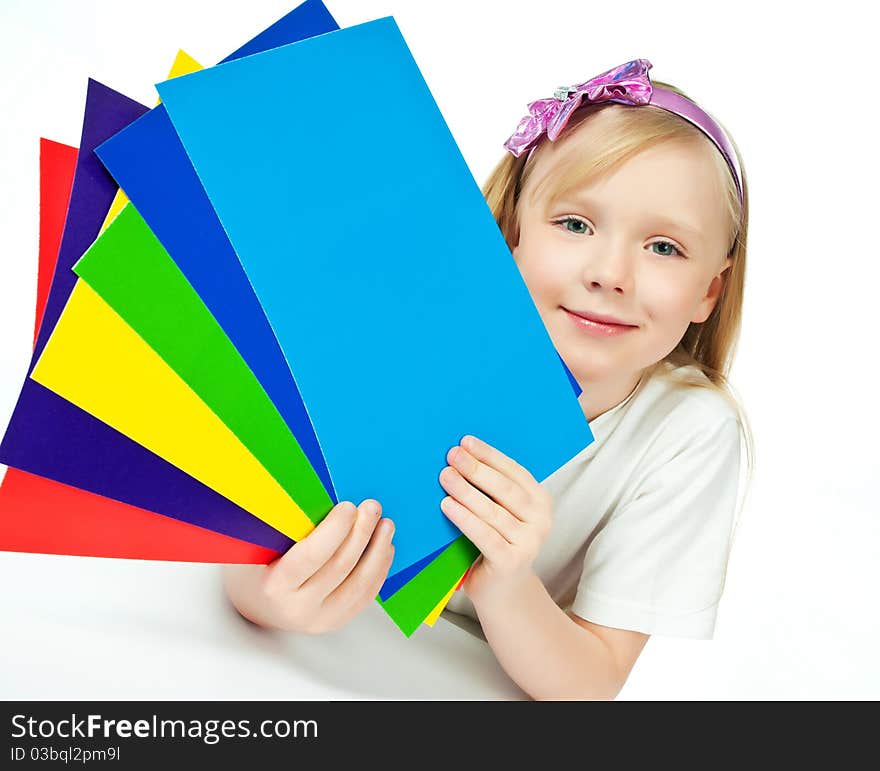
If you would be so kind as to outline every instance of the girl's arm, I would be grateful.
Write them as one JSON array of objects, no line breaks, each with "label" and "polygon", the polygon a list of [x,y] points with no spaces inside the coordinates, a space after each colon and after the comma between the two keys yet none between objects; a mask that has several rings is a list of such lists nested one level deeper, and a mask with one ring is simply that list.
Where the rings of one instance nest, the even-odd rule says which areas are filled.
[{"label": "girl's arm", "polygon": [[445,515],[481,550],[481,556],[469,573],[463,587],[476,608],[485,636],[504,670],[527,693],[535,699],[612,699],[617,695],[648,638],[645,634],[601,626],[565,613],[557,606],[531,567],[552,525],[553,498],[523,467],[485,443],[468,436],[446,456],[450,466],[441,471],[440,482],[449,495],[440,503]]},{"label": "girl's arm", "polygon": [[555,603],[538,577],[531,572],[519,580],[498,586],[483,594],[469,592],[488,642],[499,662],[511,678],[534,699],[615,699],[648,639],[647,634],[601,626],[564,612]]}]

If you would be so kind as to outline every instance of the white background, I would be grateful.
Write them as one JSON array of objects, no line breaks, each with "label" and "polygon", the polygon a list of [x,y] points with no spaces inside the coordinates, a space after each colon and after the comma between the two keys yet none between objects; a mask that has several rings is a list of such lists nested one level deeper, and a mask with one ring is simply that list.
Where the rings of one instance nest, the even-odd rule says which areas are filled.
[{"label": "white background", "polygon": [[[736,536],[714,642],[651,638],[620,699],[862,699],[879,697],[880,547],[877,368],[878,279],[875,42],[861,3],[805,4],[667,2],[326,0],[341,26],[395,16],[477,180],[484,180],[529,101],[633,58],[650,58],[653,77],[678,85],[726,124],[744,154],[752,205],[744,329],[732,379],[751,418],[757,448],[757,469]],[[236,617],[221,599],[216,567],[0,554],[0,698],[516,698],[485,645],[445,622],[405,642],[375,610],[330,640],[296,640],[255,630]],[[0,0],[0,429],[8,422],[29,359],[37,265],[39,136],[78,145],[86,78],[93,77],[148,105],[178,46],[206,64],[220,59],[291,8],[296,0],[153,0],[146,2]],[[328,85],[327,115],[348,121],[332,89],[358,88],[355,82]],[[328,118],[314,107],[316,126]]]}]

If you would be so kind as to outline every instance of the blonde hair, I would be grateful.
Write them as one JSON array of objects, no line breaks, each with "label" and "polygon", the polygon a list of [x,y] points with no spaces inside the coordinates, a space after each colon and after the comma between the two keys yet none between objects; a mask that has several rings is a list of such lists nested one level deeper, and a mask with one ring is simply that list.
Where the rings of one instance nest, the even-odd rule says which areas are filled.
[{"label": "blonde hair", "polygon": [[[587,154],[576,142],[559,144],[559,159],[543,178],[534,182],[533,192],[536,197],[543,191],[551,203],[578,185],[611,171],[639,152],[663,142],[709,142],[722,186],[729,223],[728,256],[731,260],[720,295],[709,317],[702,323],[691,323],[676,348],[661,361],[648,368],[646,376],[660,371],[688,387],[708,387],[720,392],[736,409],[746,452],[747,480],[751,477],[754,461],[754,447],[747,417],[727,378],[739,337],[745,279],[748,214],[748,188],[743,170],[743,200],[741,205],[736,183],[725,159],[704,133],[686,120],[664,109],[649,105],[637,108],[611,103],[580,108],[566,126],[565,135],[573,135],[583,126],[598,122],[600,129]],[[483,188],[483,194],[511,250],[519,243],[519,206],[522,192],[534,171],[536,162],[547,143],[544,139],[533,152],[517,158],[508,152],[491,173]],[[689,377],[679,370],[687,364],[697,368],[705,377]],[[655,80],[654,84],[687,96],[679,88]],[[739,151],[731,139],[742,170],[743,166]]]}]

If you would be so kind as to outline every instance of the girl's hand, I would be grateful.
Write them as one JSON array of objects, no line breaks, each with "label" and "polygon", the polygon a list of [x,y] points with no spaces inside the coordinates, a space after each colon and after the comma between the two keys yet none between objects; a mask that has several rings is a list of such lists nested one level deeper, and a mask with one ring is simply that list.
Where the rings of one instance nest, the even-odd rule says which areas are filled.
[{"label": "girl's hand", "polygon": [[392,563],[394,548],[391,542],[394,526],[389,519],[380,519],[381,506],[376,500],[366,500],[357,508],[350,502],[339,502],[308,536],[295,544],[283,555],[268,566],[239,565],[226,567],[225,584],[229,598],[242,615],[259,625],[310,634],[316,634],[338,630],[359,613],[376,597]]},{"label": "girl's hand", "polygon": [[474,564],[462,587],[471,599],[502,595],[531,574],[531,568],[552,526],[553,500],[551,494],[542,487],[526,469],[491,446],[471,436],[465,436],[459,445],[451,449],[447,455],[448,466],[440,473],[440,483],[449,495],[441,501],[441,510],[481,552],[481,556]]}]

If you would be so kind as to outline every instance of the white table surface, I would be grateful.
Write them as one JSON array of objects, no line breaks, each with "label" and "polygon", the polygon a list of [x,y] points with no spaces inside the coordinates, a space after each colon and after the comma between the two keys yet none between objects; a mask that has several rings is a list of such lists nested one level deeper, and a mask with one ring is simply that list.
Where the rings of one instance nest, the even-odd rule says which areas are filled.
[{"label": "white table surface", "polygon": [[15,700],[161,699],[380,700],[512,700],[526,697],[506,676],[484,641],[441,617],[433,629],[422,626],[408,641],[376,603],[339,633],[315,637],[267,631],[248,623],[229,605],[222,590],[219,566],[7,553],[0,553],[0,640],[0,698]]}]

